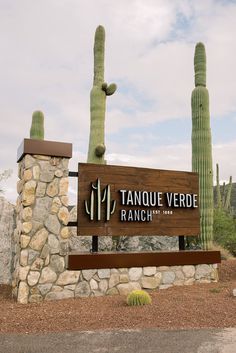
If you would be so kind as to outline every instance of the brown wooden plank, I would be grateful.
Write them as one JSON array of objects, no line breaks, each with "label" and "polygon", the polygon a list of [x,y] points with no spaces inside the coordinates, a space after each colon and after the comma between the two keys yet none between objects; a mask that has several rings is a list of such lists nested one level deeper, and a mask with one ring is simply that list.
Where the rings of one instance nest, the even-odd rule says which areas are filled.
[{"label": "brown wooden plank", "polygon": [[32,154],[52,156],[58,157],[62,157],[71,158],[72,156],[72,145],[71,143],[67,143],[51,141],[32,139],[24,139],[17,151],[17,162],[18,162],[23,158],[25,154]]},{"label": "brown wooden plank", "polygon": [[[79,164],[78,209],[78,235],[160,235],[179,236],[177,235],[198,236],[200,232],[199,212],[199,208],[178,208],[168,207],[165,194],[166,192],[189,194],[198,194],[198,177],[197,173],[174,171],[159,170],[143,168],[85,164]],[[101,182],[101,190],[104,190],[107,185],[110,185],[111,195],[112,200],[116,200],[116,210],[107,223],[105,220],[105,203],[101,209],[101,221],[97,221],[95,215],[94,220],[90,220],[88,215],[85,211],[85,199],[89,204],[91,189],[91,183],[95,183],[98,178]],[[128,190],[146,192],[158,192],[162,193],[162,200],[163,206],[149,207],[139,206],[121,205],[121,194],[119,190]],[[121,209],[127,212],[130,210],[139,210],[160,212],[160,214],[153,214],[152,221],[135,221],[131,222],[127,221],[121,221],[120,216]],[[172,214],[165,214],[165,211],[172,211]]]},{"label": "brown wooden plank", "polygon": [[67,269],[70,270],[94,269],[111,268],[127,268],[134,267],[157,266],[169,266],[186,265],[209,264],[221,263],[220,251],[167,251],[169,252],[113,252],[91,253],[72,253],[68,255],[68,260]]}]

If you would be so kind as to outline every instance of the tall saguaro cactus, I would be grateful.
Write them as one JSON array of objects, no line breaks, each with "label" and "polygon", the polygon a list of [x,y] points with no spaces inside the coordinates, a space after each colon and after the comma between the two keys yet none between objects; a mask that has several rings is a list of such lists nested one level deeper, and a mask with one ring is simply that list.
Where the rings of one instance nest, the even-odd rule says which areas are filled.
[{"label": "tall saguaro cactus", "polygon": [[113,94],[116,89],[116,85],[112,84],[108,85],[108,84],[104,82],[104,62],[105,40],[105,30],[102,26],[98,26],[96,30],[95,36],[94,49],[94,77],[93,86],[90,95],[90,130],[89,147],[87,161],[88,163],[105,164],[104,153],[105,155],[105,139],[104,135],[105,123],[106,97]]},{"label": "tall saguaro cactus", "polygon": [[208,249],[211,245],[213,234],[213,213],[214,209],[213,196],[213,179],[212,156],[212,148],[210,122],[209,105],[209,94],[206,85],[206,57],[205,48],[203,43],[196,43],[194,59],[195,83],[195,88],[192,93],[191,101],[192,113],[192,171],[198,172],[199,176],[200,212],[200,220],[201,232],[200,237],[203,249]]}]

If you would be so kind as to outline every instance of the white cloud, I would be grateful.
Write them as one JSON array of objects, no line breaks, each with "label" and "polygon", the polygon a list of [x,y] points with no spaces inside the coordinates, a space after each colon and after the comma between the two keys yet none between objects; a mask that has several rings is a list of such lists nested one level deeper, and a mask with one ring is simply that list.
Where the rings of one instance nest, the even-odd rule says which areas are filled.
[{"label": "white cloud", "polygon": [[[202,41],[206,44],[207,59],[208,85],[210,96],[210,109],[212,118],[223,117],[228,125],[227,115],[236,113],[236,70],[234,60],[236,53],[236,44],[234,36],[236,29],[236,3],[212,0],[201,1],[181,0],[132,0],[128,1],[88,0],[43,0],[38,2],[27,0],[19,1],[2,1],[0,5],[0,41],[1,45],[0,68],[0,103],[1,109],[0,128],[1,144],[0,169],[15,168],[16,150],[22,139],[29,136],[32,112],[38,108],[45,112],[45,135],[47,139],[72,142],[76,151],[71,165],[75,167],[78,160],[86,160],[89,130],[89,93],[92,84],[93,66],[93,41],[95,29],[100,23],[106,27],[106,70],[105,77],[107,81],[118,81],[118,90],[115,95],[107,99],[106,132],[106,139],[110,141],[108,157],[115,163],[132,163],[158,168],[191,170],[191,148],[182,144],[180,134],[176,145],[161,146],[157,136],[145,135],[142,141],[149,140],[150,150],[137,157],[135,153],[140,140],[140,135],[131,129],[151,127],[160,122],[182,118],[191,119],[190,95],[194,85],[193,59],[195,42]],[[220,148],[215,140],[214,160],[220,162],[222,178],[227,179],[235,170],[233,158],[236,145],[233,141]],[[14,184],[11,177],[6,194],[11,194]],[[124,140],[122,134],[125,127],[131,131]],[[109,140],[114,134],[118,143]],[[221,134],[223,141],[227,141],[222,130]],[[235,123],[230,129],[235,130]]]}]

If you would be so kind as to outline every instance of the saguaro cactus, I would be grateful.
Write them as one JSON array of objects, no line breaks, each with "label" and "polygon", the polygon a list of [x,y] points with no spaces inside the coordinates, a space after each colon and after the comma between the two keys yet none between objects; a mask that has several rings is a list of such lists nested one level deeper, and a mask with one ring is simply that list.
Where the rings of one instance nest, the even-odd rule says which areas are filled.
[{"label": "saguaro cactus", "polygon": [[195,49],[194,61],[195,79],[195,88],[192,93],[191,101],[192,111],[192,171],[198,172],[199,176],[200,215],[201,231],[200,237],[202,246],[205,250],[211,245],[213,234],[213,209],[214,205],[213,200],[213,186],[212,151],[209,106],[209,95],[206,86],[206,56],[204,44],[198,42]]},{"label": "saguaro cactus", "polygon": [[221,208],[222,206],[222,201],[220,188],[219,173],[219,166],[217,162],[216,167],[216,204],[217,208]]},{"label": "saguaro cactus", "polygon": [[231,207],[231,203],[232,183],[232,176],[230,176],[228,185],[226,186],[224,182],[222,188],[222,195],[221,193],[221,189],[219,179],[219,166],[220,165],[216,164],[216,204],[217,208],[223,208],[226,212],[230,211]]},{"label": "saguaro cactus", "polygon": [[40,111],[35,111],[32,116],[32,122],[30,132],[30,138],[33,139],[37,139],[44,140],[44,116],[42,112]]},{"label": "saguaro cactus", "polygon": [[227,186],[227,192],[225,200],[224,207],[226,211],[229,211],[231,207],[231,201],[232,185],[232,176],[230,176],[229,183]]},{"label": "saguaro cactus", "polygon": [[104,61],[105,39],[105,30],[102,26],[98,26],[96,30],[95,36],[94,49],[94,74],[93,87],[90,94],[90,131],[89,146],[87,163],[105,164],[104,154],[105,154],[105,145],[104,138],[105,120],[106,100],[106,96],[112,95],[116,89],[116,85],[112,84],[108,85],[108,84],[104,82]]}]

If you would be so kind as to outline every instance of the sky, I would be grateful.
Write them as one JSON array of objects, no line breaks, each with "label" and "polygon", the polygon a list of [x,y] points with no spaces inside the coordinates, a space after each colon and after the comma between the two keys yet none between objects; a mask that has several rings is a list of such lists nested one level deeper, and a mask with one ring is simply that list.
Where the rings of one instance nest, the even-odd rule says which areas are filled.
[{"label": "sky", "polygon": [[[193,59],[196,42],[204,42],[207,58],[207,86],[209,90],[214,172],[216,163],[220,163],[220,181],[227,181],[231,174],[236,179],[236,38],[236,1],[217,0],[41,0],[0,0],[0,115],[0,173],[7,169],[13,169],[11,177],[1,183],[0,188],[4,189],[4,196],[14,204],[16,200],[17,167],[16,158],[17,149],[24,138],[29,138],[32,113],[36,110],[43,111],[45,118],[45,140],[73,143],[73,157],[70,162],[70,170],[76,171],[78,162],[86,162],[90,123],[89,96],[93,80],[93,55],[94,33],[98,25],[104,25],[106,33],[105,72],[105,82],[115,82],[118,87],[115,94],[107,98],[106,125],[106,159],[108,164],[123,165],[162,169],[191,171],[191,93],[194,88],[194,76]],[[77,193],[75,181],[70,179],[70,202],[75,202]]]}]

